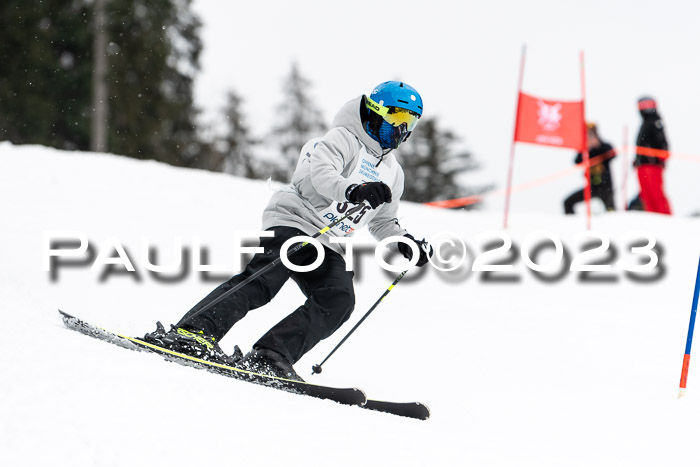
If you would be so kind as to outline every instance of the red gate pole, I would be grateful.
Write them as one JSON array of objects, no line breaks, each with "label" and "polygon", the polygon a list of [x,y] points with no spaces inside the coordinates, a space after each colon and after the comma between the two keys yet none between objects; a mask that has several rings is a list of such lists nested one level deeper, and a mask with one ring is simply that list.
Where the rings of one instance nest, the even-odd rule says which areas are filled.
[{"label": "red gate pole", "polygon": [[519,112],[523,79],[524,74],[526,50],[526,45],[523,44],[521,55],[521,61],[518,84],[518,95],[516,107],[516,113],[514,131],[510,154],[509,167],[508,171],[505,198],[504,229],[507,229],[508,225],[508,221],[509,209],[512,185],[512,180],[514,160],[516,138],[519,122]]},{"label": "red gate pole", "polygon": [[585,197],[587,220],[587,229],[591,230],[591,190],[590,167],[589,151],[587,141],[587,127],[585,117],[585,100],[586,96],[585,89],[584,58],[584,53],[581,49],[580,54],[581,93],[582,104],[583,138],[583,159],[585,166],[585,171],[586,185],[584,197]]},{"label": "red gate pole", "polygon": [[629,148],[628,143],[628,125],[623,126],[623,175],[622,186],[623,206],[623,210],[626,211],[628,206],[627,195],[627,188],[629,168],[628,165],[628,159],[629,155],[628,152]]}]

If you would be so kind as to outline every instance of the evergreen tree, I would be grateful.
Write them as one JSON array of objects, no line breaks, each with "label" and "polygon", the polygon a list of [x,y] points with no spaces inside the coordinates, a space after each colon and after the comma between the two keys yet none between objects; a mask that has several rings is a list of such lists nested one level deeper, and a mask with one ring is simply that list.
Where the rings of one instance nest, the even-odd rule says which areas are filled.
[{"label": "evergreen tree", "polygon": [[260,173],[260,169],[257,165],[253,151],[253,147],[260,142],[251,136],[250,130],[245,121],[242,107],[243,105],[243,100],[240,95],[233,91],[229,91],[227,98],[227,102],[224,112],[226,120],[227,130],[226,134],[221,140],[223,147],[219,149],[224,155],[222,162],[222,170],[227,173],[248,178],[261,178]]},{"label": "evergreen tree", "polygon": [[273,129],[272,140],[276,142],[281,154],[281,162],[278,167],[271,171],[270,175],[277,179],[285,181],[289,180],[298,160],[301,148],[309,139],[325,135],[327,128],[321,112],[315,104],[310,94],[311,85],[309,80],[301,75],[297,62],[293,63],[289,74],[285,81],[283,88],[283,101],[278,107],[279,121]]},{"label": "evergreen tree", "polygon": [[[457,179],[460,173],[478,168],[471,153],[462,151],[456,153],[453,146],[459,140],[453,132],[441,129],[436,118],[423,118],[409,138],[400,147],[400,161],[404,170],[406,182],[402,199],[417,202],[425,202],[469,196],[483,192],[484,188],[472,188],[461,185]],[[476,205],[468,205],[465,209],[471,209]]]},{"label": "evergreen tree", "polygon": [[41,144],[66,149],[88,149],[89,139],[91,61],[91,38],[89,9],[82,1],[70,0],[53,0],[49,2],[30,2],[19,0],[4,0],[0,5],[0,83],[0,139],[17,144]]},{"label": "evergreen tree", "polygon": [[[198,167],[208,165],[209,148],[200,141],[195,125],[196,112],[192,92],[193,78],[199,67],[199,56],[202,46],[199,37],[200,21],[191,11],[191,0],[106,0],[108,69],[106,78],[109,97],[107,151],[140,158],[151,158],[177,165]],[[87,0],[56,0],[40,2],[5,0],[0,5],[0,59],[2,66],[0,77],[0,138],[19,144],[34,143],[69,149],[89,150],[93,56],[93,3]]]},{"label": "evergreen tree", "polygon": [[109,67],[108,82],[110,98],[110,116],[108,146],[110,151],[139,158],[151,158],[181,166],[206,167],[206,149],[198,137],[195,122],[197,112],[193,103],[193,78],[199,67],[199,57],[202,46],[199,36],[200,20],[190,10],[191,0],[109,0],[107,7],[109,20]]}]

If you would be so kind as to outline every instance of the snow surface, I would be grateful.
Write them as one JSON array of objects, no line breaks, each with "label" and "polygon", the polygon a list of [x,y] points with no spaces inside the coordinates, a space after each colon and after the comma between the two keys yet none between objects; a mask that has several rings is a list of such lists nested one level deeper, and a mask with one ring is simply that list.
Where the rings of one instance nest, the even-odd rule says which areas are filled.
[{"label": "snow surface", "polygon": [[[234,231],[259,229],[261,212],[272,192],[266,183],[113,156],[4,144],[0,144],[0,293],[2,337],[0,362],[0,447],[4,465],[186,465],[339,465],[620,466],[699,465],[700,403],[698,369],[691,365],[687,397],[676,398],[699,248],[700,221],[696,218],[668,217],[643,213],[618,213],[595,216],[592,227],[609,234],[622,259],[629,253],[622,237],[633,230],[653,233],[663,248],[660,280],[636,282],[615,267],[612,281],[583,281],[573,271],[550,283],[535,277],[519,258],[514,263],[519,282],[485,282],[480,273],[441,275],[430,269],[418,279],[409,274],[313,380],[321,384],[359,386],[374,398],[423,401],[431,407],[432,419],[421,422],[283,393],[164,362],[159,357],[127,351],[65,329],[56,310],[58,306],[86,320],[123,333],[139,335],[152,329],[156,320],[173,323],[221,280],[205,280],[189,269],[182,280],[160,281],[146,271],[141,249],[146,242],[158,248],[158,264],[171,260],[176,237],[192,247],[196,237],[209,251],[208,263],[230,264]],[[56,280],[41,268],[44,231],[83,231],[96,253],[111,254],[110,236],[120,240],[138,273],[107,274],[86,264],[59,268]],[[417,235],[430,236],[442,231],[456,232],[477,249],[479,234],[500,228],[501,212],[448,212],[404,202],[401,223]],[[310,367],[321,360],[393,280],[363,254],[356,284],[357,305],[354,316],[336,335],[318,345],[296,367],[311,380]],[[224,338],[221,346],[229,352],[237,342],[244,350],[274,323],[301,303],[302,296],[291,281],[271,304],[253,312]],[[573,254],[579,246],[573,237],[585,229],[584,218],[522,212],[512,214],[510,232],[517,246],[532,232],[545,229],[559,236]]]}]

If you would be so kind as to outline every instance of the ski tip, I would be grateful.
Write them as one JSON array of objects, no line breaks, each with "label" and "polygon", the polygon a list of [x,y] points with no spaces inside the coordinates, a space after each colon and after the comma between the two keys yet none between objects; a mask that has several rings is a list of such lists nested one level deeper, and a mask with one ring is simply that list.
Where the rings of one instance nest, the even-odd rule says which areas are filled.
[{"label": "ski tip", "polygon": [[58,312],[63,316],[67,318],[75,318],[75,317],[65,312],[60,309],[58,309]]},{"label": "ski tip", "polygon": [[418,402],[416,402],[416,404],[422,407],[425,413],[424,416],[423,420],[426,420],[430,418],[431,414],[430,408],[426,405],[422,403]]}]

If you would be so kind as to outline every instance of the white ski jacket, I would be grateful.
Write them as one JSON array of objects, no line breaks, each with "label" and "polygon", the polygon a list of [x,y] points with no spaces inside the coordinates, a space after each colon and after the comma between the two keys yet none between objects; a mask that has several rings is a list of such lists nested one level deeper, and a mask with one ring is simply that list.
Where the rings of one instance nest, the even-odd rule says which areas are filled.
[{"label": "white ski jacket", "polygon": [[[347,208],[355,206],[347,202],[345,195],[347,189],[353,184],[376,181],[382,181],[390,187],[393,201],[351,216],[353,221],[346,220],[318,239],[321,243],[342,254],[342,246],[328,242],[328,235],[349,236],[366,225],[377,241],[393,235],[401,236],[407,233],[398,223],[397,214],[398,205],[404,189],[404,173],[393,151],[383,156],[381,146],[364,131],[360,117],[361,96],[345,104],[334,118],[331,129],[323,137],[311,140],[303,147],[290,184],[274,193],[263,213],[263,229],[279,226],[296,227],[310,236],[343,215]],[[396,243],[389,246],[396,251]]]}]

